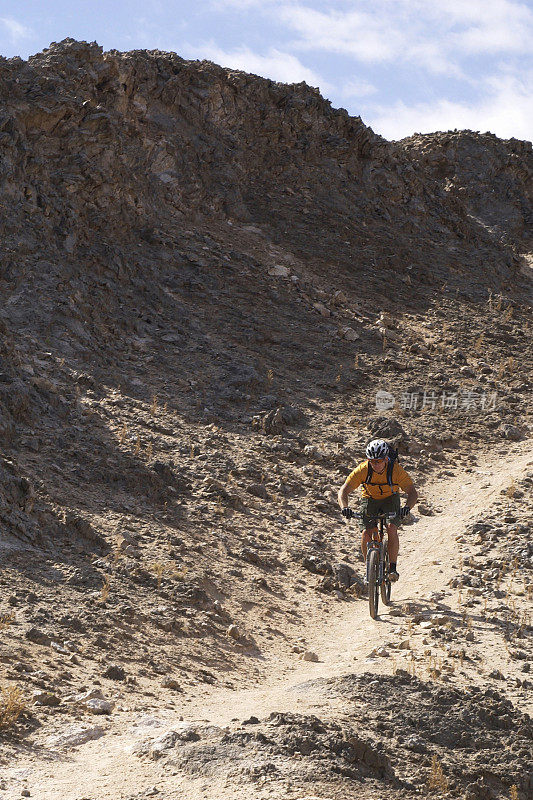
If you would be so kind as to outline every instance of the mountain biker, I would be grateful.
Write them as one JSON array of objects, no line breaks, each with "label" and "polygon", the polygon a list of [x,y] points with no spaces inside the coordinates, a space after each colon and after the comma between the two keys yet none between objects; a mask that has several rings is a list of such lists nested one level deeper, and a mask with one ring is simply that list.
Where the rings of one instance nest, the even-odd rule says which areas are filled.
[{"label": "mountain biker", "polygon": [[[389,577],[391,581],[397,581],[399,577],[397,570],[397,558],[399,550],[398,523],[408,515],[419,498],[413,482],[409,475],[397,461],[393,460],[392,471],[388,468],[390,457],[390,447],[383,439],[375,439],[370,442],[366,448],[367,461],[361,462],[350,474],[338,493],[338,501],[343,517],[350,518],[355,514],[348,506],[348,495],[361,485],[363,501],[362,533],[361,550],[366,560],[367,543],[371,540],[373,532],[377,532],[377,519],[375,515],[381,510],[387,513],[397,511],[397,515],[387,526],[389,563]],[[400,509],[400,488],[408,494],[406,504]]]}]

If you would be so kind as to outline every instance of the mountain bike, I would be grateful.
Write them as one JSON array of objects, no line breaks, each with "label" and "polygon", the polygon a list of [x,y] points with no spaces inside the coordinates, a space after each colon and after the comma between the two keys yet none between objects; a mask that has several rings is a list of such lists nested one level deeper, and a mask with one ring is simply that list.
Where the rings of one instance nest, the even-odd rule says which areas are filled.
[{"label": "mountain bike", "polygon": [[[397,516],[397,512],[386,513],[381,511],[377,514],[378,530],[372,532],[372,538],[367,547],[366,564],[366,580],[368,587],[370,616],[375,620],[378,615],[379,595],[385,605],[391,605],[391,583],[389,579],[389,561],[387,541],[384,535],[386,530],[385,525],[390,523]],[[354,512],[352,516],[362,519],[362,512]]]}]

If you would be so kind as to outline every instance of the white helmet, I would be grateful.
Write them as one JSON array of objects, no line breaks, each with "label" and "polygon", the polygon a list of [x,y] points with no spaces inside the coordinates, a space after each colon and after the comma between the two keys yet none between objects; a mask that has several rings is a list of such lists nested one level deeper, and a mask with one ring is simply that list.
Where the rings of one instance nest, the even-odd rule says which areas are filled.
[{"label": "white helmet", "polygon": [[379,459],[387,457],[389,452],[389,448],[387,443],[381,439],[375,439],[370,442],[366,448],[365,452],[368,459]]}]

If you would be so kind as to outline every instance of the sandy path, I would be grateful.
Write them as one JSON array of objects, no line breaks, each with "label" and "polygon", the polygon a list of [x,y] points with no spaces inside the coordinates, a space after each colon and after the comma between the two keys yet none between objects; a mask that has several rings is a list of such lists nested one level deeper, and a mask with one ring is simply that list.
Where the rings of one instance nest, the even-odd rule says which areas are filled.
[{"label": "sandy path", "polygon": [[[374,669],[379,673],[392,671],[394,664],[387,658],[368,659],[370,651],[388,641],[396,641],[405,621],[404,616],[391,616],[387,608],[380,606],[381,617],[374,621],[369,617],[367,601],[329,603],[330,614],[322,614],[319,607],[310,600],[309,609],[314,615],[304,632],[310,648],[321,658],[318,663],[302,662],[296,654],[276,651],[268,658],[266,676],[255,688],[231,690],[209,686],[202,689],[178,710],[159,708],[149,712],[117,712],[103,724],[107,729],[106,735],[65,755],[58,754],[58,750],[21,755],[17,766],[7,770],[9,793],[0,798],[20,797],[20,789],[26,785],[39,800],[100,800],[128,797],[157,784],[163,797],[222,797],[221,788],[206,787],[197,781],[187,781],[183,776],[163,774],[158,762],[141,761],[130,752],[131,744],[151,732],[150,723],[155,717],[162,733],[181,717],[186,721],[208,721],[219,726],[229,726],[252,715],[263,717],[276,710],[318,713],[323,716],[342,711],[335,698],[325,698],[316,686],[308,687],[307,681]],[[497,499],[513,478],[519,479],[527,466],[532,464],[531,442],[521,442],[481,455],[470,474],[459,469],[456,475],[423,488],[425,497],[442,512],[430,517],[418,517],[418,523],[402,530],[399,566],[402,580],[392,589],[396,609],[405,601],[421,600],[433,592],[447,591],[446,602],[457,609],[457,601],[447,585],[451,577],[457,574],[460,552],[456,538],[470,521],[478,518]],[[490,653],[491,639],[488,630],[485,645]],[[483,649],[482,630],[476,647]]]}]

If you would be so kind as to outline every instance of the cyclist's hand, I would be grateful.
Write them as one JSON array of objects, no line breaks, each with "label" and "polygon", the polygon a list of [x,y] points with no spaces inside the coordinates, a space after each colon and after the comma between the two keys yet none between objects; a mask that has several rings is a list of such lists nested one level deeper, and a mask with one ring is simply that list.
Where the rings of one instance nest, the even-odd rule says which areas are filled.
[{"label": "cyclist's hand", "polygon": [[350,519],[354,517],[354,512],[351,508],[347,507],[344,507],[341,512],[344,517],[348,519]]},{"label": "cyclist's hand", "polygon": [[399,513],[400,519],[404,519],[406,517],[411,513],[411,508],[407,505],[406,505],[402,508],[401,508]]}]

